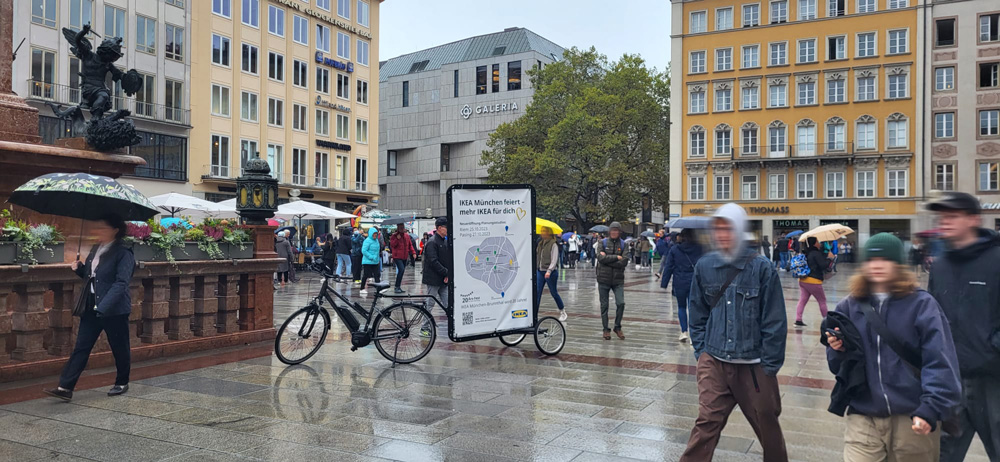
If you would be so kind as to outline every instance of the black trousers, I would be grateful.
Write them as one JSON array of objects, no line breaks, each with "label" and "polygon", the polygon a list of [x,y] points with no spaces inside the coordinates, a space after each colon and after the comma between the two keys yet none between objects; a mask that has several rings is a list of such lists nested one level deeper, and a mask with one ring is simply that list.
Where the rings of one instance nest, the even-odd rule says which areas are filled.
[{"label": "black trousers", "polygon": [[106,333],[116,365],[117,373],[115,384],[120,385],[128,384],[131,364],[130,345],[130,329],[128,315],[122,315],[106,317],[97,317],[93,310],[88,310],[87,314],[81,317],[76,344],[74,349],[60,376],[59,387],[73,391],[80,376],[85,369],[91,352],[102,331]]},{"label": "black trousers", "polygon": [[352,267],[353,279],[358,282],[361,278],[362,270],[362,260],[361,256],[356,256],[356,257],[352,255]]},{"label": "black trousers", "polygon": [[381,282],[381,273],[379,270],[379,264],[364,264],[363,269],[364,273],[361,280],[361,290],[366,289],[366,285],[369,278],[371,278],[376,282]]}]

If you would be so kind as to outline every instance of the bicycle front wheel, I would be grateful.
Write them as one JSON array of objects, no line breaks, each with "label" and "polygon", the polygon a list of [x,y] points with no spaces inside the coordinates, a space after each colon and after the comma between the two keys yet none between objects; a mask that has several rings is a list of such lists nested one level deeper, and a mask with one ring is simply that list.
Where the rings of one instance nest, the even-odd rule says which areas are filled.
[{"label": "bicycle front wheel", "polygon": [[289,365],[300,364],[314,355],[324,343],[328,333],[330,325],[329,318],[320,307],[308,306],[293,313],[280,327],[275,338],[275,354],[281,362]]},{"label": "bicycle front wheel", "polygon": [[537,349],[546,355],[552,356],[559,353],[565,344],[566,338],[565,328],[562,323],[553,317],[544,317],[538,321],[535,334],[535,341]]},{"label": "bicycle front wheel", "polygon": [[420,360],[430,352],[436,340],[436,327],[434,319],[427,310],[418,305],[410,303],[400,303],[389,307],[382,311],[374,323],[373,339],[377,349],[386,359],[399,363],[408,364]]}]

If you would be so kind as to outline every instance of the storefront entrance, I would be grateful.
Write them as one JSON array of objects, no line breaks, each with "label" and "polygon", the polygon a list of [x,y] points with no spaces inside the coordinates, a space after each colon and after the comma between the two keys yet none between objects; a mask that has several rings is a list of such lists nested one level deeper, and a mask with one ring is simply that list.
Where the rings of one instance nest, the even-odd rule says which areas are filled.
[{"label": "storefront entrance", "polygon": [[870,237],[883,232],[893,234],[901,240],[905,242],[911,240],[911,220],[905,219],[900,220],[882,219],[872,219],[870,222]]},{"label": "storefront entrance", "polygon": [[781,235],[794,231],[809,231],[809,220],[805,219],[782,219],[780,220],[772,220],[774,236],[770,237],[774,240],[779,239]]}]

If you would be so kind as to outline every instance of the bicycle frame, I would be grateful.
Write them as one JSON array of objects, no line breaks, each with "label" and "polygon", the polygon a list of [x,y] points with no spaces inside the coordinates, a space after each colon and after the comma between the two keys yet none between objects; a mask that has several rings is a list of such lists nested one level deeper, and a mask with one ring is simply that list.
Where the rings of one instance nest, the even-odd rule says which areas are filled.
[{"label": "bicycle frame", "polygon": [[[385,296],[377,291],[371,307],[368,311],[361,305],[349,299],[335,289],[329,286],[330,279],[337,279],[324,276],[320,293],[315,297],[314,302],[319,309],[323,309],[323,301],[327,301],[337,314],[337,315],[352,334],[360,332],[368,334],[371,341],[384,340],[395,338],[397,334],[373,335],[375,315],[375,310],[379,300]],[[341,307],[337,304],[335,299],[329,295],[332,294],[365,320],[363,325],[359,324],[358,329],[353,329],[340,312]],[[404,330],[403,326],[390,317],[386,316],[386,320],[399,330]],[[378,312],[380,314],[398,305],[398,302],[390,305]],[[311,331],[315,323],[315,317],[309,325],[309,331]],[[415,296],[415,298],[428,297],[434,298],[428,294],[427,295]],[[305,324],[300,330],[300,335],[305,333]]]}]

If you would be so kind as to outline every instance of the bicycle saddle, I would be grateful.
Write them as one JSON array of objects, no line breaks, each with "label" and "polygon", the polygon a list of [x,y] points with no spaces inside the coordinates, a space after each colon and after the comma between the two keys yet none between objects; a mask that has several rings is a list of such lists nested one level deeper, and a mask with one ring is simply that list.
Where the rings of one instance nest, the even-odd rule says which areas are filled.
[{"label": "bicycle saddle", "polygon": [[369,282],[368,281],[367,286],[375,289],[380,291],[388,288],[392,285],[390,284],[392,283],[385,281],[381,282]]}]

